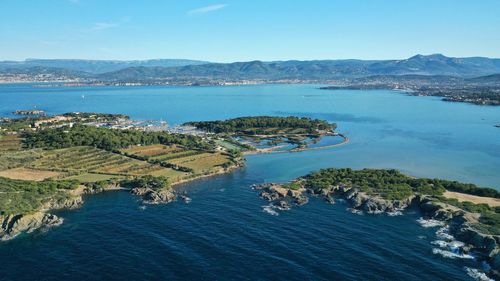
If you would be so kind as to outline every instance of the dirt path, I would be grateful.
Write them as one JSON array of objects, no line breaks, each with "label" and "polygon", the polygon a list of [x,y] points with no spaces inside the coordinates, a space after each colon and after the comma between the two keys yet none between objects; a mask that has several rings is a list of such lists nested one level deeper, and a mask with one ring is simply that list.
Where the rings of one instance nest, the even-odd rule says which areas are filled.
[{"label": "dirt path", "polygon": [[500,199],[488,197],[483,197],[472,195],[462,193],[447,191],[443,194],[446,198],[452,198],[456,199],[461,202],[466,201],[468,201],[476,204],[480,204],[482,203],[487,204],[492,207],[495,207],[500,206]]}]

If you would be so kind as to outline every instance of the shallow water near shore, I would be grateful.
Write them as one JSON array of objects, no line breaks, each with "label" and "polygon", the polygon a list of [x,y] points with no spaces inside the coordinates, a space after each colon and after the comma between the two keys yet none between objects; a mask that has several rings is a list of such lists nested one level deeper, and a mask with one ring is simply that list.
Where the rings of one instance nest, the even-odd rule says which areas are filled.
[{"label": "shallow water near shore", "polygon": [[209,178],[183,185],[192,201],[189,205],[181,201],[166,205],[142,208],[137,198],[125,192],[111,192],[86,197],[86,204],[79,210],[57,212],[66,219],[63,225],[47,232],[24,236],[0,245],[1,280],[97,280],[217,279],[363,280],[471,280],[464,267],[480,268],[474,259],[447,258],[433,253],[436,228],[423,228],[416,220],[421,216],[413,210],[403,216],[359,215],[350,213],[344,203],[331,205],[314,198],[307,205],[273,215],[263,211],[267,203],[258,197],[258,192],[250,188],[251,184],[275,181],[284,182],[318,169],[327,167],[378,168],[396,168],[414,176],[437,177],[475,183],[500,189],[500,129],[494,127],[500,120],[500,108],[443,102],[433,97],[414,97],[390,91],[318,91],[318,85],[272,85],[192,88],[187,87],[87,88],[33,88],[27,85],[0,85],[0,116],[10,116],[14,110],[38,108],[52,114],[73,111],[124,113],[136,119],[162,119],[174,124],[197,120],[211,120],[250,115],[295,115],[326,119],[338,123],[338,130],[350,138],[348,145],[322,150],[247,156],[246,167],[231,174]]}]

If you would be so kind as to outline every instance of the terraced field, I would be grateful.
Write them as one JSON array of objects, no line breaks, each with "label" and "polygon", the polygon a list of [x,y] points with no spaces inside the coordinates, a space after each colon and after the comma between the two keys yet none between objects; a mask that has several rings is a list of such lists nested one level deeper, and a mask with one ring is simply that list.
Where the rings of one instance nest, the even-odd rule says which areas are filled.
[{"label": "terraced field", "polygon": [[130,154],[146,157],[151,161],[158,161],[170,164],[174,164],[180,167],[184,167],[192,169],[194,174],[208,173],[214,171],[214,169],[218,168],[222,165],[231,161],[230,157],[219,152],[212,153],[196,150],[184,149],[178,146],[149,145],[151,146],[135,147],[124,150],[123,151]]},{"label": "terraced field", "polygon": [[152,160],[156,160],[164,162],[171,162],[168,160],[172,160],[185,157],[196,155],[203,153],[204,152],[193,150],[185,150],[181,151],[160,155],[153,157],[149,158]]},{"label": "terraced field", "polygon": [[142,146],[138,146],[122,150],[123,152],[144,157],[153,157],[162,155],[170,153],[180,152],[184,150],[184,149],[175,145],[168,146],[160,144],[154,144],[156,145]]},{"label": "terraced field", "polygon": [[29,150],[1,153],[0,154],[0,171],[24,166],[28,163],[32,162],[41,157],[42,153],[38,148],[33,150]]},{"label": "terraced field", "polygon": [[21,140],[18,136],[14,135],[0,135],[0,154],[8,152],[12,152],[21,150]]},{"label": "terraced field", "polygon": [[16,168],[12,169],[0,171],[0,177],[3,177],[13,179],[23,180],[42,181],[47,179],[56,177],[61,176],[61,173],[52,171],[40,170],[25,168]]},{"label": "terraced field", "polygon": [[168,162],[174,164],[185,167],[193,169],[196,174],[200,173],[211,172],[216,168],[222,165],[231,161],[230,157],[224,154],[220,153],[202,153],[198,154],[169,160]]},{"label": "terraced field", "polygon": [[76,180],[80,182],[90,183],[112,179],[121,179],[124,177],[120,176],[103,174],[87,173],[81,173],[83,174],[74,175],[64,178],[64,180]]},{"label": "terraced field", "polygon": [[171,169],[162,167],[158,165],[154,165],[147,162],[134,159],[114,153],[90,147],[72,147],[74,148],[59,149],[45,152],[42,158],[37,160],[33,163],[33,167],[43,169],[49,169],[55,171],[85,173],[102,174],[118,176],[136,176],[151,175],[178,176],[183,174]]}]

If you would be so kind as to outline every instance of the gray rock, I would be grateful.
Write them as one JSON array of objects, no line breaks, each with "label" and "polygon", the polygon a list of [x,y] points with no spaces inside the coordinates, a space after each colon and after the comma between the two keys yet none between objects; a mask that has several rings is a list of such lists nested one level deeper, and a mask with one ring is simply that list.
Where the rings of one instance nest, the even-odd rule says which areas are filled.
[{"label": "gray rock", "polygon": [[11,215],[3,218],[2,225],[0,232],[0,240],[8,240],[13,238],[22,233],[31,233],[36,230],[53,227],[62,224],[63,219],[51,214],[41,212],[37,212],[32,214],[18,215]]},{"label": "gray rock", "polygon": [[169,189],[154,190],[149,188],[133,188],[132,190],[131,188],[131,193],[135,195],[141,196],[142,198],[143,203],[148,204],[164,204],[169,203],[175,200],[176,199],[176,195]]}]

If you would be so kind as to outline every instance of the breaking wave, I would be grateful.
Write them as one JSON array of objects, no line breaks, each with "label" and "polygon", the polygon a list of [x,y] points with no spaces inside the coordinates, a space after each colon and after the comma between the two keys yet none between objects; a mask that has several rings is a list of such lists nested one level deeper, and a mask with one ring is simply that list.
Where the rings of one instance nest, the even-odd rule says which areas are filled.
[{"label": "breaking wave", "polygon": [[279,214],[278,212],[274,210],[275,208],[276,207],[271,204],[263,206],[262,207],[264,212],[268,213],[269,214],[274,216],[278,216]]},{"label": "breaking wave", "polygon": [[438,254],[446,258],[455,259],[455,258],[468,259],[473,259],[475,258],[471,255],[467,254],[463,254],[457,253],[443,249],[435,248],[432,250],[433,254]]},{"label": "breaking wave", "polygon": [[464,268],[469,276],[476,280],[481,281],[494,281],[494,279],[489,278],[485,273],[477,269],[466,267],[464,267]]},{"label": "breaking wave", "polygon": [[417,219],[417,221],[422,227],[429,228],[433,227],[442,226],[444,225],[444,223],[438,220],[430,219],[425,219],[421,217],[422,218]]}]

